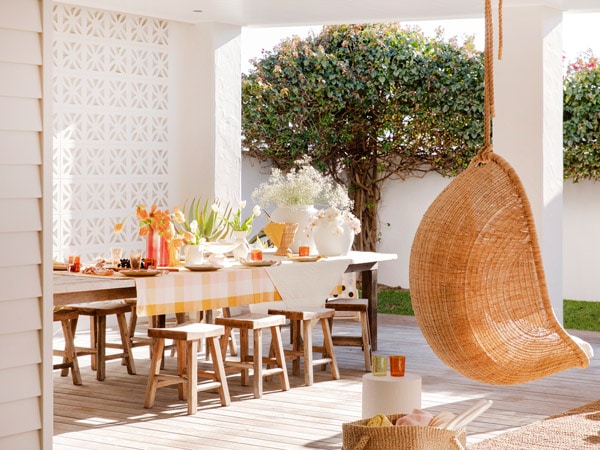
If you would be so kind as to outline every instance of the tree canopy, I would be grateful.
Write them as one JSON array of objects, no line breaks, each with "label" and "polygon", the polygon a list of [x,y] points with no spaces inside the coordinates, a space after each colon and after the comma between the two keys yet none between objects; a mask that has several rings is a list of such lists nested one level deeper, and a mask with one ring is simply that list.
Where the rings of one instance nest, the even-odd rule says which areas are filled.
[{"label": "tree canopy", "polygon": [[253,70],[242,79],[243,146],[248,156],[269,161],[281,169],[289,169],[295,160],[308,153],[319,168],[347,186],[354,205],[354,212],[364,225],[361,239],[356,246],[361,250],[374,250],[378,239],[377,205],[380,199],[382,183],[388,179],[421,176],[432,170],[445,175],[455,175],[465,167],[483,142],[483,58],[470,39],[460,46],[455,39],[445,41],[441,34],[433,38],[426,37],[417,29],[403,29],[397,23],[325,26],[321,33],[302,39],[295,37],[284,40],[273,50],[254,62]]}]

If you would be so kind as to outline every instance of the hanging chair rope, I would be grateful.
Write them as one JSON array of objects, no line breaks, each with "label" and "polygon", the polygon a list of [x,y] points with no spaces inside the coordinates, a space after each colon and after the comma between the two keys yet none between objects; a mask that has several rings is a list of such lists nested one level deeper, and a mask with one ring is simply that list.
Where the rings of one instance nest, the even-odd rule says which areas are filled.
[{"label": "hanging chair rope", "polygon": [[[428,208],[415,235],[410,258],[410,292],[416,319],[427,342],[438,357],[451,368],[469,378],[489,384],[516,384],[531,381],[573,367],[587,367],[592,353],[588,344],[567,334],[555,317],[548,293],[532,211],[521,181],[512,167],[493,151],[491,126],[494,113],[493,74],[493,36],[491,0],[485,0],[486,31],[485,72],[484,144],[467,168],[450,183]],[[502,3],[499,3],[499,18],[502,25]],[[502,52],[502,35],[500,31],[499,57]]]},{"label": "hanging chair rope", "polygon": [[[486,161],[489,153],[493,152],[492,139],[492,120],[495,115],[494,72],[494,60],[493,17],[491,0],[485,0],[485,37],[484,60],[484,145],[479,151],[474,161],[477,163]],[[498,59],[502,58],[503,38],[503,27],[502,0],[499,0],[498,11],[499,25],[498,35],[499,33]]]}]

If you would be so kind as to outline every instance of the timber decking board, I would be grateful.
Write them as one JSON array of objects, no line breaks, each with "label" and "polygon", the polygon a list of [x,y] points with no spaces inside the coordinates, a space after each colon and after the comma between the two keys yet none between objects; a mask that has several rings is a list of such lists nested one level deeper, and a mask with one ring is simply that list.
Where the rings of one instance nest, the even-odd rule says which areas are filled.
[{"label": "timber decking board", "polygon": [[[361,378],[364,373],[364,362],[360,348],[335,347],[342,379],[332,381],[330,371],[315,370],[314,386],[305,387],[303,373],[294,377],[288,363],[291,391],[281,392],[278,380],[265,381],[265,392],[262,398],[254,400],[252,386],[240,386],[238,373],[228,376],[232,403],[230,407],[221,407],[218,398],[211,393],[199,393],[198,414],[186,416],[186,403],[177,399],[176,387],[158,390],[155,405],[151,410],[143,408],[149,362],[147,347],[134,348],[138,375],[129,375],[119,361],[108,362],[106,381],[98,382],[89,367],[89,358],[80,358],[84,386],[73,386],[70,377],[63,378],[55,371],[54,449],[215,449],[282,449],[305,448],[340,449],[342,442],[341,425],[361,418]],[[600,363],[593,358],[589,369],[573,369],[537,381],[515,386],[491,386],[469,380],[455,373],[440,362],[427,345],[413,318],[379,315],[379,354],[403,354],[407,356],[407,371],[422,375],[422,407],[434,413],[444,410],[460,412],[476,399],[485,397],[494,400],[492,407],[467,427],[468,445],[600,398],[600,383],[594,383],[600,375]],[[573,332],[593,344],[596,355],[600,350],[600,333]],[[166,356],[166,371],[175,371],[175,358]],[[289,328],[283,327],[283,345],[289,344]],[[336,325],[337,332],[343,331],[344,321]],[[352,333],[357,323],[350,323],[347,332]],[[87,339],[79,334],[77,339]]]}]

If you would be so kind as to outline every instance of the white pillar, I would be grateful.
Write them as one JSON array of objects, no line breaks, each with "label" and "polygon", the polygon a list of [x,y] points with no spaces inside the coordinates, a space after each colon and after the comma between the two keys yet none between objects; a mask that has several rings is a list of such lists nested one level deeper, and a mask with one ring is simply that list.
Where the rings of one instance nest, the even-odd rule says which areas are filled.
[{"label": "white pillar", "polygon": [[550,297],[557,316],[562,323],[562,198],[563,180],[562,137],[562,11],[553,8],[529,6],[504,6],[504,45],[503,60],[495,62],[495,95],[496,117],[494,121],[494,150],[509,161],[520,176],[532,205]]},{"label": "white pillar", "polygon": [[241,27],[214,23],[193,25],[183,24],[172,27],[169,64],[171,76],[170,101],[170,142],[173,146],[170,150],[169,179],[170,199],[172,204],[180,205],[187,199],[198,196],[211,201],[215,196],[235,206],[240,200],[241,183]]}]

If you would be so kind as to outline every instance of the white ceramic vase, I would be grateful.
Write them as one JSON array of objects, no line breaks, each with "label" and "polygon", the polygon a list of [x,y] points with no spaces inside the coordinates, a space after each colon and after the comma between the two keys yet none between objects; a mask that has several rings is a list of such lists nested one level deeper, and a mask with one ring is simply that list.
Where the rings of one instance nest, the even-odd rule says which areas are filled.
[{"label": "white ceramic vase", "polygon": [[185,265],[198,265],[204,263],[204,246],[198,245],[187,245],[185,248]]},{"label": "white ceramic vase", "polygon": [[298,223],[298,226],[294,240],[288,248],[294,253],[298,253],[298,247],[301,242],[303,246],[308,244],[311,248],[311,253],[315,253],[316,249],[311,235],[307,231],[311,216],[315,214],[317,210],[314,206],[310,205],[307,206],[299,205],[297,206],[278,206],[271,214],[271,219],[273,222]]},{"label": "white ceramic vase", "polygon": [[235,243],[239,244],[235,249],[231,250],[236,261],[240,261],[242,259],[247,259],[250,249],[248,244],[247,239],[248,232],[244,231],[233,231],[232,234]]},{"label": "white ceramic vase", "polygon": [[312,234],[315,246],[319,255],[324,256],[342,256],[347,255],[351,248],[354,240],[355,234],[350,224],[345,222],[342,225],[343,232],[339,234],[339,229],[335,223],[326,221],[322,221],[314,227]]}]

